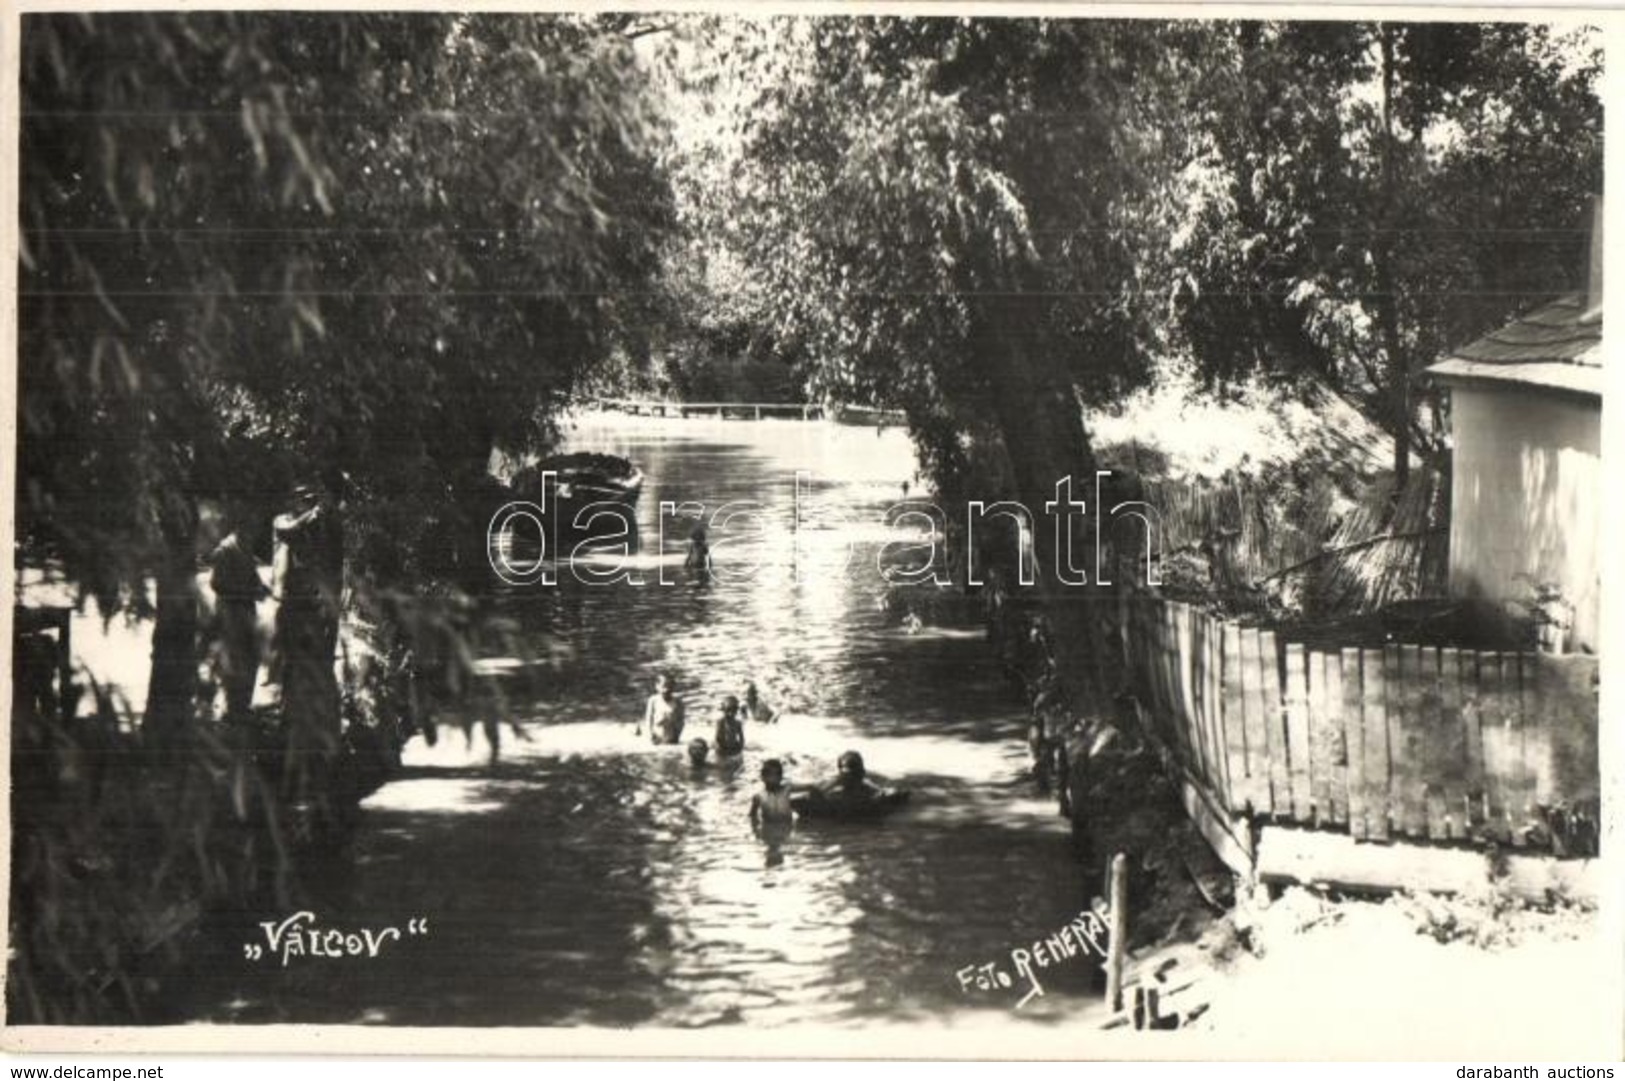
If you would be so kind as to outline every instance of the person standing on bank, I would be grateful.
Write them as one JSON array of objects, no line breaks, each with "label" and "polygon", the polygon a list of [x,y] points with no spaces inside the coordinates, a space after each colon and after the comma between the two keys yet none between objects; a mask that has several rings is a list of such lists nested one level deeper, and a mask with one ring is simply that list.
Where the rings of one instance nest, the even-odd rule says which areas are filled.
[{"label": "person standing on bank", "polygon": [[258,602],[270,594],[259,575],[256,561],[244,541],[242,523],[220,541],[209,559],[212,567],[210,586],[216,597],[222,676],[226,700],[226,722],[235,724],[244,722],[250,714],[260,660],[258,633]]},{"label": "person standing on bank", "polygon": [[337,509],[328,493],[313,485],[304,485],[295,490],[295,508],[273,520],[279,551],[278,607],[276,629],[281,671],[281,709],[288,754],[285,784],[295,801],[325,798],[328,767],[340,748],[341,724],[339,690],[334,670],[338,634],[343,568],[342,538]]}]

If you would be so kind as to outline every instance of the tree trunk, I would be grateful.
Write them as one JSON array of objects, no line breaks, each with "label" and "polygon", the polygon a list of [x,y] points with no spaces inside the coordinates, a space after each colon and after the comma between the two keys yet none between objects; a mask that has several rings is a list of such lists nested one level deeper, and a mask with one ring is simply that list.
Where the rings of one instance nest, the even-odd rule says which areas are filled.
[{"label": "tree trunk", "polygon": [[[1096,464],[1068,372],[1035,348],[1034,335],[1045,319],[1042,302],[1022,296],[999,301],[991,312],[985,346],[1002,360],[991,381],[991,404],[1002,435],[1016,489],[1016,499],[1032,513],[1036,578],[1058,650],[1059,676],[1075,712],[1092,720],[1110,716],[1111,690],[1102,685],[1103,660],[1094,604],[1110,601],[1113,588],[1099,585],[1097,567],[1088,566],[1089,585],[1064,585],[1058,573],[1066,556],[1044,506],[1056,498],[1056,483],[1070,474],[1077,497],[1091,500]],[[1092,536],[1092,528],[1079,525],[1079,536]],[[1088,515],[1101,513],[1091,502]]]},{"label": "tree trunk", "polygon": [[195,513],[188,513],[188,522],[177,523],[169,539],[165,560],[157,575],[156,621],[154,626],[149,685],[142,731],[150,747],[172,748],[186,743],[196,705],[199,619],[195,541]]},{"label": "tree trunk", "polygon": [[341,697],[334,670],[341,617],[343,566],[343,514],[336,500],[330,500],[316,510],[281,527],[288,550],[277,629],[282,655],[282,689],[280,705],[286,744],[283,792],[292,803],[308,803],[317,815],[330,819],[345,795],[333,792],[334,767],[342,752]]},{"label": "tree trunk", "polygon": [[1408,480],[1411,407],[1409,363],[1404,351],[1399,326],[1398,299],[1393,271],[1392,237],[1396,222],[1395,208],[1398,200],[1393,164],[1394,140],[1392,99],[1394,92],[1394,63],[1393,30],[1388,24],[1380,24],[1378,29],[1381,64],[1381,131],[1379,135],[1382,191],[1379,234],[1373,247],[1376,265],[1378,317],[1388,362],[1388,375],[1392,405],[1390,425],[1393,436],[1393,468],[1395,483],[1393,498],[1396,503]]},{"label": "tree trunk", "polygon": [[[1087,515],[1099,515],[1103,509],[1092,502],[1096,464],[1068,370],[1042,345],[1043,303],[1034,299],[1018,298],[995,302],[981,345],[1002,362],[990,378],[989,401],[1003,438],[1018,500],[1033,516],[1033,544],[1042,609],[1049,624],[1056,678],[1074,724],[1061,733],[1048,733],[1046,739],[1055,741],[1044,754],[1059,753],[1061,810],[1069,817],[1081,857],[1091,863],[1111,829],[1110,819],[1127,808],[1113,807],[1096,782],[1097,754],[1113,741],[1102,738],[1116,720],[1116,688],[1108,685],[1105,644],[1095,605],[1111,602],[1121,584],[1100,585],[1100,567],[1083,558],[1088,584],[1066,584],[1059,575],[1067,552],[1044,505],[1056,499],[1055,484],[1066,475],[1073,478],[1074,497],[1088,501]],[[1074,536],[1093,538],[1092,517],[1079,526]]]}]

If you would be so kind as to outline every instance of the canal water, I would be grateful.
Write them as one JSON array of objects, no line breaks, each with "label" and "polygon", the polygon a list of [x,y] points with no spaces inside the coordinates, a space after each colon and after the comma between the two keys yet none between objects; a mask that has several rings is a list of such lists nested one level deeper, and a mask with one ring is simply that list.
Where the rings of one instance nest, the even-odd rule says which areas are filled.
[{"label": "canal water", "polygon": [[[787,420],[725,421],[586,416],[574,424],[569,447],[628,455],[644,470],[638,554],[627,560],[597,559],[591,569],[639,580],[584,584],[565,566],[555,585],[512,586],[490,600],[484,668],[502,689],[502,747],[494,764],[480,728],[443,727],[436,747],[413,740],[403,774],[367,800],[352,854],[335,869],[314,919],[324,929],[400,928],[374,958],[246,955],[267,942],[255,923],[292,913],[245,914],[239,959],[212,970],[199,1020],[514,1026],[881,1024],[921,1021],[1052,1023],[1090,1001],[1099,961],[1081,953],[1034,968],[1042,994],[1013,966],[1011,953],[1053,936],[1078,915],[1087,891],[1063,821],[1027,776],[1022,709],[986,642],[972,606],[943,589],[940,603],[887,603],[876,557],[890,533],[885,511],[919,483],[910,446],[902,432]],[[764,759],[781,758],[792,785],[826,782],[846,749],[860,750],[877,780],[913,790],[910,806],[878,824],[805,823],[772,838],[753,834],[746,812]],[[653,746],[632,731],[657,671],[674,673],[689,716],[684,738],[711,737],[719,700],[753,679],[780,719],[748,724],[743,758],[695,772],[680,747]],[[707,580],[682,569],[689,523],[661,513],[660,503],[704,505],[716,569]],[[992,962],[1012,983],[980,988],[962,972]]]}]

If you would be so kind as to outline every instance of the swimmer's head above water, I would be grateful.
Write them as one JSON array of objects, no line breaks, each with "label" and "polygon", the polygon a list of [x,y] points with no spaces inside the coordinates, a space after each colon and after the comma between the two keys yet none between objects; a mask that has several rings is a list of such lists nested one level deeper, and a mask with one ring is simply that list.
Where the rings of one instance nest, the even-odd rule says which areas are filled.
[{"label": "swimmer's head above water", "polygon": [[709,752],[709,746],[706,740],[702,738],[697,738],[688,745],[687,752],[692,765],[697,767],[706,765]]},{"label": "swimmer's head above water", "polygon": [[838,774],[844,780],[862,780],[866,775],[866,768],[861,754],[855,751],[847,751],[840,756],[837,763]]}]

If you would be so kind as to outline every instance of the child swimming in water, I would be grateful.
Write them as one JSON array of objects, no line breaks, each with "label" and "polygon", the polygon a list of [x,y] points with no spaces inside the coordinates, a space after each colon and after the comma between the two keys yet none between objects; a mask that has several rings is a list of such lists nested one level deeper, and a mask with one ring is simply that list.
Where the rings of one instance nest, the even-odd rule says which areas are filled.
[{"label": "child swimming in water", "polygon": [[836,780],[822,791],[827,799],[852,803],[868,803],[883,795],[884,791],[868,780],[866,766],[860,753],[856,751],[847,751],[840,756],[837,764],[838,774]]},{"label": "child swimming in water", "polygon": [[702,738],[696,738],[688,744],[687,753],[692,767],[697,770],[705,768],[708,764],[709,746],[706,740]]},{"label": "child swimming in water", "polygon": [[745,687],[742,708],[746,719],[758,723],[775,723],[778,719],[778,714],[760,698],[756,684],[750,680]]},{"label": "child swimming in water", "polygon": [[782,762],[777,759],[770,759],[763,763],[760,773],[763,788],[753,796],[750,808],[750,818],[753,826],[789,824],[793,819],[790,792],[783,782],[784,772]]},{"label": "child swimming in water", "polygon": [[743,724],[739,717],[739,701],[736,696],[729,695],[721,702],[722,715],[717,722],[714,737],[714,743],[718,755],[736,755],[744,751],[745,741]]}]

